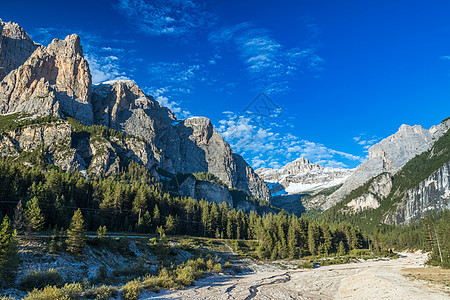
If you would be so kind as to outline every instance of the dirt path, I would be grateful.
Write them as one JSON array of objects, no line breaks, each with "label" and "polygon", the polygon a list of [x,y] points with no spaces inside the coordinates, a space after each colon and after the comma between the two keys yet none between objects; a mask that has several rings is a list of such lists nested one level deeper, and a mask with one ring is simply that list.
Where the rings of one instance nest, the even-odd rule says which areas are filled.
[{"label": "dirt path", "polygon": [[369,261],[361,263],[323,267],[311,270],[286,270],[266,268],[259,265],[255,272],[239,276],[217,275],[200,280],[196,286],[177,292],[164,291],[158,294],[146,295],[142,299],[211,299],[215,300],[224,299],[340,299],[450,299],[448,288],[445,293],[418,281],[414,281],[402,276],[401,269],[422,267],[426,258],[426,254],[419,254],[403,253],[400,259],[381,261]]}]

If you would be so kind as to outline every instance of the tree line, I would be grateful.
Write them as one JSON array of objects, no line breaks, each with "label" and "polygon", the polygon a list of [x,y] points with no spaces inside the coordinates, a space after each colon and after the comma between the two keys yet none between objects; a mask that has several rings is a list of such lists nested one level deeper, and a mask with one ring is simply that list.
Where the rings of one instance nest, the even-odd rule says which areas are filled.
[{"label": "tree line", "polygon": [[[120,231],[144,233],[156,233],[162,230],[167,234],[186,235],[233,239],[258,239],[261,243],[261,257],[299,257],[309,254],[332,253],[339,251],[339,242],[346,250],[367,247],[367,241],[358,230],[348,224],[329,225],[324,222],[318,223],[307,218],[287,214],[283,211],[277,214],[260,214],[253,212],[246,214],[241,210],[234,209],[224,202],[219,204],[164,193],[146,168],[136,163],[130,163],[126,169],[107,177],[85,177],[79,172],[65,172],[50,165],[45,168],[38,166],[27,166],[4,158],[0,162],[0,214],[7,215],[13,220],[13,226],[17,231],[26,230],[31,231],[68,229],[75,210],[81,209],[85,230],[94,231],[104,225],[108,231]],[[23,228],[20,224],[22,219],[28,228]]]}]

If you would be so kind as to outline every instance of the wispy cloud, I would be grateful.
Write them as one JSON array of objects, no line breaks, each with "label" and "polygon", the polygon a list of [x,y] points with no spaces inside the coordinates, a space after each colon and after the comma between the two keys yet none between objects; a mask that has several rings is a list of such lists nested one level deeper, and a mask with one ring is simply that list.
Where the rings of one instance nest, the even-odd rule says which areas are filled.
[{"label": "wispy cloud", "polygon": [[84,55],[89,64],[91,72],[92,78],[94,84],[100,83],[104,81],[116,79],[130,79],[133,70],[129,68],[125,67],[129,61],[127,53],[124,49],[117,47],[111,47],[110,44],[120,44],[124,41],[114,40],[106,40],[98,35],[80,29],[58,28],[48,27],[50,28],[39,28],[35,29],[30,32],[31,37],[37,42],[46,46],[55,38],[64,39],[66,36],[75,32],[80,36],[83,49]]},{"label": "wispy cloud", "polygon": [[373,145],[379,142],[381,139],[376,136],[367,136],[367,134],[365,133],[361,133],[360,135],[353,138],[353,139],[357,144],[362,146],[366,153],[367,151],[368,153],[368,149]]},{"label": "wispy cloud", "polygon": [[206,27],[213,19],[211,14],[202,5],[191,0],[153,0],[149,1],[139,0],[119,0],[114,7],[121,13],[130,19],[140,30],[149,35],[154,36],[164,35],[177,36],[181,36],[189,33],[193,30]]},{"label": "wispy cloud", "polygon": [[270,127],[264,128],[258,126],[251,116],[238,114],[231,112],[224,112],[226,117],[219,121],[219,125],[217,129],[231,146],[233,150],[242,155],[249,161],[254,168],[265,167],[269,167],[278,168],[299,157],[303,157],[327,167],[348,167],[343,161],[343,159],[357,162],[363,162],[366,158],[328,148],[322,144],[301,139],[292,134],[279,131],[275,128]]},{"label": "wispy cloud", "polygon": [[104,81],[122,79],[130,79],[125,72],[120,70],[120,67],[118,62],[118,58],[115,56],[102,56],[95,53],[90,54],[86,54],[85,57],[88,62],[91,71],[92,79],[93,84],[97,84]]},{"label": "wispy cloud", "polygon": [[164,88],[160,88],[160,89],[153,90],[149,89],[144,89],[147,93],[152,95],[156,101],[158,101],[162,106],[166,107],[176,114],[177,118],[180,119],[184,119],[192,116],[192,115],[189,110],[182,109],[181,105],[182,101],[177,101],[171,100],[173,96],[169,96],[170,93],[171,92]]},{"label": "wispy cloud", "polygon": [[300,73],[307,71],[317,72],[323,69],[324,60],[319,56],[313,48],[287,48],[272,37],[272,33],[266,29],[257,27],[251,23],[247,22],[224,28],[223,28],[209,35],[209,41],[217,45],[228,45],[236,48],[241,60],[245,65],[249,75],[256,85],[257,89],[271,95],[283,93],[290,89],[290,81],[296,77]]}]

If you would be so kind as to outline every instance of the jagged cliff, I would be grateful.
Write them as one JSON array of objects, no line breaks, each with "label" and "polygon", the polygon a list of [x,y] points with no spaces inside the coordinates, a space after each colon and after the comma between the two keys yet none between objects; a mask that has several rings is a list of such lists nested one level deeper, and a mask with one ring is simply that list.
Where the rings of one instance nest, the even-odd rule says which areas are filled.
[{"label": "jagged cliff", "polygon": [[438,133],[439,138],[433,142],[429,149],[409,160],[396,172],[385,172],[373,177],[365,183],[353,190],[331,209],[331,214],[336,212],[355,214],[364,213],[364,219],[377,223],[379,222],[399,225],[408,224],[418,220],[430,213],[450,208],[450,132],[448,128],[448,120],[433,128],[437,129],[430,134]]},{"label": "jagged cliff", "polygon": [[35,50],[38,46],[32,40],[24,30],[16,23],[9,22],[5,23],[0,19],[0,80],[2,80],[8,73],[22,65]]},{"label": "jagged cliff", "polygon": [[[219,178],[230,188],[238,188],[249,192],[261,199],[269,201],[270,197],[268,187],[241,157],[233,153],[231,148],[215,130],[209,119],[201,117],[178,121],[174,113],[147,95],[132,81],[115,81],[93,86],[88,63],[84,58],[79,36],[75,34],[67,36],[64,40],[55,39],[46,47],[34,44],[23,29],[12,23],[0,23],[2,32],[0,47],[0,76],[0,114],[7,115],[18,113],[17,122],[39,116],[57,116],[65,119],[72,117],[87,125],[102,125],[128,135],[124,139],[113,136],[74,136],[73,122],[60,121],[66,129],[61,132],[61,138],[57,141],[48,138],[45,132],[59,130],[54,128],[55,124],[33,125],[33,135],[24,128],[17,131],[4,131],[0,147],[18,155],[23,150],[21,140],[30,140],[31,148],[46,145],[56,164],[67,170],[80,170],[95,174],[109,174],[116,171],[127,159],[133,159],[151,169],[161,168],[173,173],[210,172]],[[51,143],[56,144],[64,143],[65,150],[57,150],[51,148]]]},{"label": "jagged cliff", "polygon": [[444,164],[444,165],[423,181],[416,187],[408,190],[403,198],[385,218],[383,223],[400,225],[407,224],[418,220],[422,218],[432,211],[439,211],[443,209],[450,209],[450,160]]},{"label": "jagged cliff", "polygon": [[326,198],[321,207],[323,209],[328,209],[346,197],[350,192],[366,183],[372,178],[382,173],[386,172],[393,175],[399,171],[406,163],[417,155],[426,151],[447,131],[450,126],[450,120],[446,120],[440,124],[432,127],[428,130],[424,129],[419,125],[412,126],[406,125],[402,125],[397,132],[378,143],[372,146],[369,150],[369,159],[357,167],[354,172],[344,183],[342,187]]}]

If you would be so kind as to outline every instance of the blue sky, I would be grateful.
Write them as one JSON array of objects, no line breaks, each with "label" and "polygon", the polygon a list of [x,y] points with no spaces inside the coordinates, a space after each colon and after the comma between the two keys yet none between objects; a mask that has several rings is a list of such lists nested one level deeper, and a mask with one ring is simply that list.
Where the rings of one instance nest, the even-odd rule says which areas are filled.
[{"label": "blue sky", "polygon": [[326,166],[354,167],[366,159],[368,147],[396,131],[401,124],[419,124],[428,129],[450,115],[450,1],[287,1],[200,1],[156,0],[70,1],[17,1],[2,2],[0,19],[19,23],[36,42],[46,45],[54,38],[63,38],[70,33],[79,33],[95,82],[123,78],[132,79],[145,91],[173,110],[180,119],[192,116],[207,116],[237,153],[241,153],[253,167],[278,167],[301,156]]}]

